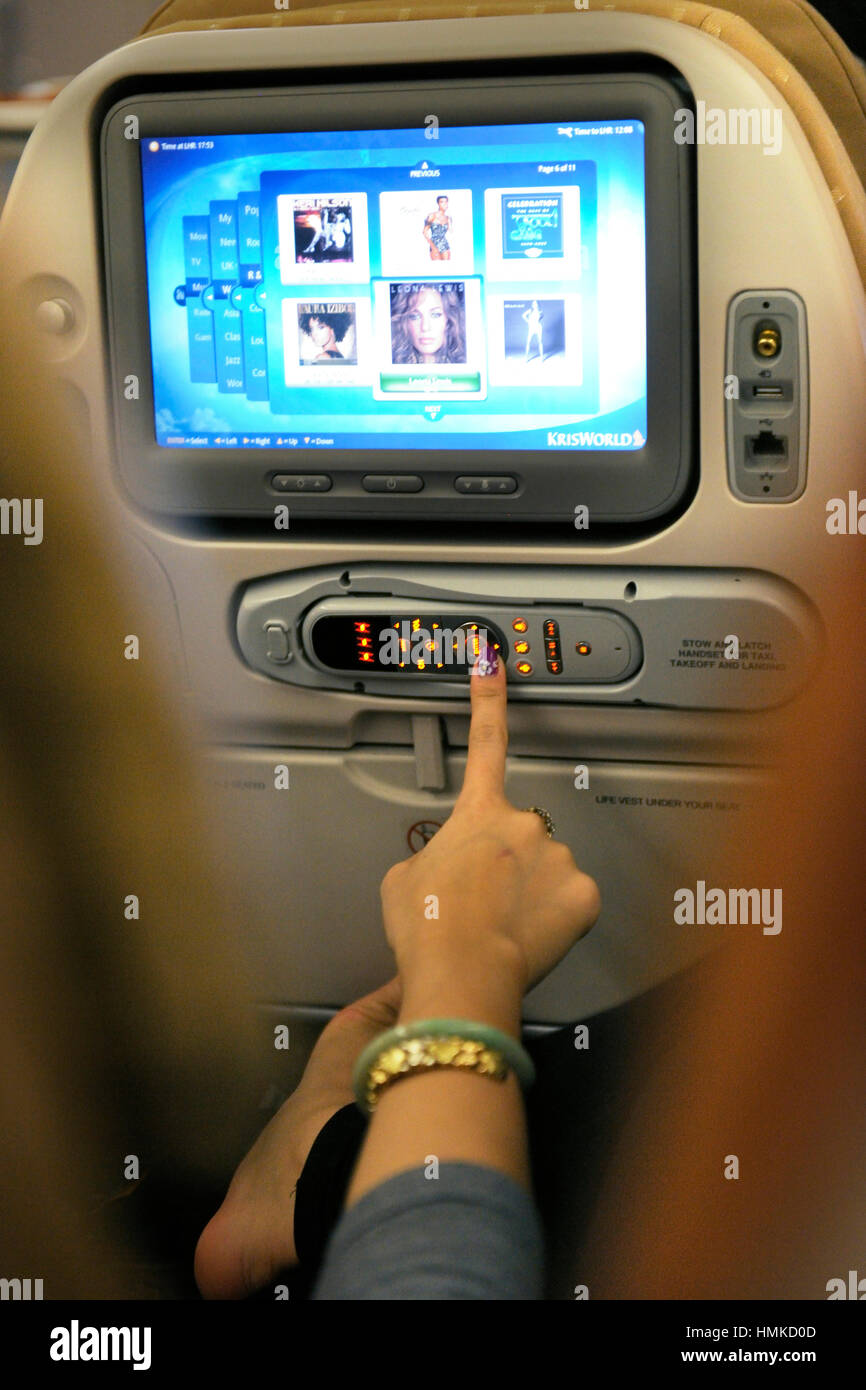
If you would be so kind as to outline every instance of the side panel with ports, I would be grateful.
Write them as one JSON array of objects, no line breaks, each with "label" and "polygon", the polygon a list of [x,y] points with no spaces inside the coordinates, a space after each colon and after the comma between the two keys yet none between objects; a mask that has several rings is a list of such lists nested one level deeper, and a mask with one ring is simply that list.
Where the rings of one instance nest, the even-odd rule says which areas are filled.
[{"label": "side panel with ports", "polygon": [[729,312],[726,387],[729,478],[732,490],[739,499],[750,502],[785,503],[795,501],[805,490],[808,450],[808,356],[806,313],[801,297],[790,291],[746,292],[734,298]]}]

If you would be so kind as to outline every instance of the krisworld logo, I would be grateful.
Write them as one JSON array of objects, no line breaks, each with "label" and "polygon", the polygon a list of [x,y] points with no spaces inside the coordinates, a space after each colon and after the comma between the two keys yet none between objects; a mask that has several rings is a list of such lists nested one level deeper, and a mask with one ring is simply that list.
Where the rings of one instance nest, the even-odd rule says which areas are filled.
[{"label": "krisworld logo", "polygon": [[611,449],[642,448],[646,442],[640,431],[621,433],[606,433],[586,431],[572,432],[548,431],[547,439],[548,447],[555,448],[607,448]]}]

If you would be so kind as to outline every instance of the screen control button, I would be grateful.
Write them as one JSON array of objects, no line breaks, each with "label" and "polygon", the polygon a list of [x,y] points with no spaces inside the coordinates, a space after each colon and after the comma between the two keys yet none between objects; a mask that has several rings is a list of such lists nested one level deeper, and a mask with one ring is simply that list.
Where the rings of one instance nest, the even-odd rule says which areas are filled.
[{"label": "screen control button", "polygon": [[454,485],[457,491],[464,494],[510,494],[517,490],[517,480],[509,476],[468,476],[464,475],[457,478]]},{"label": "screen control button", "polygon": [[365,475],[362,480],[362,485],[365,491],[373,493],[414,493],[422,490],[424,486],[423,478],[415,475]]},{"label": "screen control button", "polygon": [[288,632],[281,623],[268,623],[265,628],[267,659],[277,663],[287,663],[290,657]]},{"label": "screen control button", "polygon": [[68,302],[60,297],[41,302],[35,312],[35,319],[37,327],[43,332],[59,336],[65,334],[74,326],[75,320],[74,311]]},{"label": "screen control button", "polygon": [[555,675],[562,674],[563,668],[558,621],[552,619],[544,620],[543,628],[545,643],[547,669],[550,674]]},{"label": "screen control button", "polygon": [[330,490],[333,485],[331,477],[327,475],[277,474],[271,477],[271,485],[275,490],[283,492],[325,492]]}]

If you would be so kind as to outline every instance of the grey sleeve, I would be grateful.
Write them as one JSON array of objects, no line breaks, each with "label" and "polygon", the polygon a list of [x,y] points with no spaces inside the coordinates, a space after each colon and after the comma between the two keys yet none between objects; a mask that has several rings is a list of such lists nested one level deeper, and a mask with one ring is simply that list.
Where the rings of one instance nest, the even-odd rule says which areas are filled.
[{"label": "grey sleeve", "polygon": [[441,1164],[438,1178],[427,1178],[423,1166],[402,1172],[380,1184],[342,1215],[329,1243],[322,1269],[312,1295],[314,1300],[536,1300],[542,1298],[543,1247],[540,1223],[532,1196],[509,1176],[486,1166],[457,1162]]}]

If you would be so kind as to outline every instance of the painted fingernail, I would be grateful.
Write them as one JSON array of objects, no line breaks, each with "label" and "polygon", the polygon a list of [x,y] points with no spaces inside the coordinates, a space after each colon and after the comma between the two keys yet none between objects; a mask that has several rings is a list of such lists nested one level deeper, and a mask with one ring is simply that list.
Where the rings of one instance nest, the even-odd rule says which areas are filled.
[{"label": "painted fingernail", "polygon": [[485,645],[482,649],[474,668],[474,674],[483,677],[495,676],[499,668],[499,659],[496,651],[491,645]]}]

